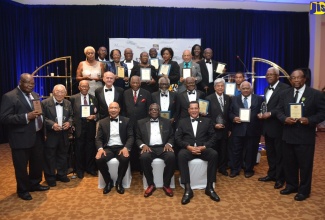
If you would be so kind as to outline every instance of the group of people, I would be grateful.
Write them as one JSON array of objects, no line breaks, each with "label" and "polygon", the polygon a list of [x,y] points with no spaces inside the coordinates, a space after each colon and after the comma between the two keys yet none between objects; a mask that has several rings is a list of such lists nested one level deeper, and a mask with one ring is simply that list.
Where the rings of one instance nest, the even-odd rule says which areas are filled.
[{"label": "group of people", "polygon": [[[178,64],[172,60],[173,52],[171,48],[162,48],[161,53],[163,59],[159,64],[170,64],[170,75],[157,75],[157,68],[149,64],[149,57],[154,58],[158,52],[153,48],[148,52],[141,52],[140,63],[132,60],[132,50],[128,48],[124,52],[126,61],[120,61],[121,53],[118,49],[112,50],[110,54],[112,62],[96,62],[94,48],[86,47],[84,51],[87,59],[79,64],[77,72],[78,87],[80,92],[65,100],[66,88],[60,84],[53,86],[53,96],[42,101],[39,107],[39,96],[33,92],[34,80],[30,74],[22,74],[18,87],[2,96],[0,122],[8,126],[9,138],[17,184],[17,194],[22,199],[31,201],[30,191],[44,191],[56,186],[56,181],[69,182],[67,174],[67,161],[69,145],[68,132],[72,127],[75,131],[75,147],[76,171],[78,178],[82,179],[85,171],[95,176],[97,168],[101,173],[106,184],[102,194],[108,194],[114,186],[120,195],[125,192],[122,182],[130,162],[133,170],[141,170],[146,178],[148,186],[144,193],[144,197],[150,197],[156,189],[151,164],[155,158],[161,158],[165,163],[163,178],[163,190],[167,196],[174,196],[170,185],[177,163],[180,171],[181,181],[185,188],[181,203],[186,205],[193,197],[188,162],[195,158],[199,158],[208,162],[205,194],[215,201],[221,201],[213,186],[216,181],[216,173],[235,178],[243,168],[245,178],[252,178],[261,134],[265,137],[269,168],[267,176],[257,179],[261,181],[275,181],[274,188],[281,189],[286,182],[286,187],[279,192],[284,195],[296,193],[294,200],[303,201],[310,196],[315,144],[315,129],[317,124],[325,120],[325,97],[321,92],[306,86],[306,77],[302,69],[294,70],[290,76],[291,87],[279,81],[279,70],[273,67],[267,69],[266,78],[269,85],[265,89],[264,98],[253,93],[252,86],[241,72],[236,73],[235,80],[237,86],[235,95],[231,97],[225,94],[225,79],[217,77],[216,62],[212,60],[213,52],[208,48],[203,51],[199,45],[194,45],[192,51],[186,50],[182,53],[184,62]],[[113,158],[117,158],[119,163],[117,182],[112,181],[107,162]],[[293,119],[289,106],[293,103],[302,104],[302,116]],[[141,81],[141,68],[150,68],[152,78],[147,81]],[[105,61],[107,53],[106,48],[100,47],[98,51],[98,60]],[[207,112],[200,112],[200,100],[209,101]],[[183,77],[181,69],[191,68],[191,76]],[[179,84],[177,92],[170,90],[170,84]],[[43,170],[47,186],[40,185]],[[124,68],[124,77],[119,76],[117,68]],[[167,112],[168,117],[162,117],[162,112]],[[261,112],[262,105],[266,106],[265,111]]]}]

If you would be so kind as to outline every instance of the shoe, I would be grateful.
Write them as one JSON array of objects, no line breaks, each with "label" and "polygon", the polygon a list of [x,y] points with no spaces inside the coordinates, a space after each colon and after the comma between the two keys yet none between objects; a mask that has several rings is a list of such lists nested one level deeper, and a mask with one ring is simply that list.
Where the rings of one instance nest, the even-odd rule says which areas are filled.
[{"label": "shoe", "polygon": [[306,199],[307,198],[309,198],[309,195],[306,195],[298,193],[298,194],[295,195],[294,200],[298,201],[302,201]]},{"label": "shoe", "polygon": [[167,196],[172,197],[173,197],[173,192],[171,188],[169,187],[167,187],[163,186],[163,190]]},{"label": "shoe", "polygon": [[297,192],[297,190],[295,189],[286,188],[280,191],[281,196],[282,195],[289,195],[289,194]]},{"label": "shoe", "polygon": [[124,194],[125,191],[123,185],[120,183],[119,185],[116,181],[115,188],[116,186],[116,191],[120,194]]},{"label": "shoe", "polygon": [[23,200],[32,200],[32,197],[29,192],[24,192],[26,193],[18,193],[18,197],[22,199]]},{"label": "shoe", "polygon": [[103,194],[108,194],[111,190],[113,187],[113,180],[110,180],[108,184],[107,183],[103,189]]},{"label": "shoe", "polygon": [[156,189],[155,185],[151,185],[149,186],[148,186],[144,193],[144,197],[148,197],[152,195],[152,194]]},{"label": "shoe", "polygon": [[253,176],[254,174],[254,172],[245,172],[244,176],[246,177],[244,178],[249,178]]},{"label": "shoe", "polygon": [[238,174],[239,176],[239,173],[233,172],[231,172],[229,176],[231,178],[233,178],[237,176]]},{"label": "shoe", "polygon": [[219,170],[219,174],[220,173],[225,176],[228,176],[228,172],[225,170]]},{"label": "shoe", "polygon": [[275,179],[270,177],[271,176],[266,176],[264,177],[258,178],[258,181],[266,182],[271,181],[275,181]]},{"label": "shoe", "polygon": [[96,177],[97,176],[97,172],[95,171],[87,171],[87,173],[91,175]]},{"label": "shoe", "polygon": [[66,176],[58,176],[56,177],[57,181],[66,182],[70,182],[70,179]]},{"label": "shoe", "polygon": [[50,189],[50,187],[48,186],[43,186],[39,184],[39,185],[36,186],[31,188],[30,191],[30,192],[39,191],[46,191]]},{"label": "shoe", "polygon": [[190,190],[185,190],[184,194],[182,198],[181,203],[182,204],[184,205],[189,203],[191,198],[193,198],[194,194],[193,196],[193,192],[191,188]]},{"label": "shoe", "polygon": [[78,178],[81,179],[85,178],[84,177],[84,172],[82,171],[77,171],[76,173]]},{"label": "shoe", "polygon": [[219,202],[220,200],[220,198],[216,193],[213,188],[210,189],[206,188],[205,190],[205,194],[209,196],[213,201]]},{"label": "shoe", "polygon": [[48,186],[53,187],[57,186],[56,185],[56,181],[51,182],[53,181],[46,181]]},{"label": "shoe", "polygon": [[284,181],[280,180],[276,181],[276,182],[274,186],[274,189],[279,189],[283,187],[284,185]]}]

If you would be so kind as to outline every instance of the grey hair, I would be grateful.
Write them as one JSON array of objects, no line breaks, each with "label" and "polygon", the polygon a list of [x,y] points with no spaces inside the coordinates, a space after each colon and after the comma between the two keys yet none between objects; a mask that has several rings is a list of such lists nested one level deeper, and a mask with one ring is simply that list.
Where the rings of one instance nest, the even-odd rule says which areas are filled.
[{"label": "grey hair", "polygon": [[223,83],[225,86],[225,80],[222,78],[217,78],[214,82],[214,86],[216,86],[216,84],[221,83]]}]

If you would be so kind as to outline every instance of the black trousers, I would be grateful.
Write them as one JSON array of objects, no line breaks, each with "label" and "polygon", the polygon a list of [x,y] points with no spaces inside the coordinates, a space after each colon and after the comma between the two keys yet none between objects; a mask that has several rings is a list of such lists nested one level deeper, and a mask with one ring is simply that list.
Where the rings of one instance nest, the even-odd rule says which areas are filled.
[{"label": "black trousers", "polygon": [[227,150],[228,139],[226,138],[221,138],[223,139],[218,139],[216,143],[215,149],[218,153],[218,162],[217,167],[219,171],[223,171],[227,170],[228,162],[228,148]]}]

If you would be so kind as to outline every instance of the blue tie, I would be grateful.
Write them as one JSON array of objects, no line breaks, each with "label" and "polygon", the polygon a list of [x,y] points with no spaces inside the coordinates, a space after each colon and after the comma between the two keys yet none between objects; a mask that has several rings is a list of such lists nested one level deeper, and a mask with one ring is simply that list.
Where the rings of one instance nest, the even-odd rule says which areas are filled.
[{"label": "blue tie", "polygon": [[248,108],[247,96],[246,98],[245,96],[243,104],[245,108]]}]

